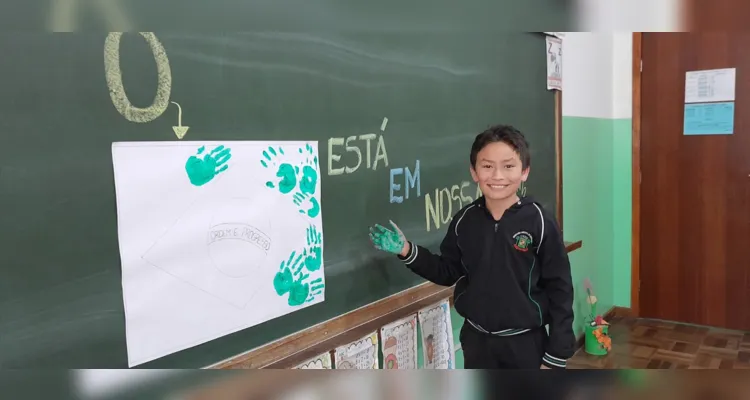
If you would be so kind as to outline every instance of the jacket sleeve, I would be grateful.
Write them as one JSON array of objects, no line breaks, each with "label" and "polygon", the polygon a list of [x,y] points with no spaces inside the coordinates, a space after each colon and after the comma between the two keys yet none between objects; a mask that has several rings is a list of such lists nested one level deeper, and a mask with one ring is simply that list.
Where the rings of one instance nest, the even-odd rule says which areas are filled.
[{"label": "jacket sleeve", "polygon": [[460,277],[464,275],[464,271],[461,261],[461,256],[457,241],[456,222],[457,219],[455,215],[448,227],[446,234],[440,246],[440,254],[438,255],[432,253],[426,248],[409,241],[410,250],[406,257],[398,256],[405,264],[408,268],[421,277],[438,285],[445,286],[451,286],[457,282]]},{"label": "jacket sleeve", "polygon": [[544,230],[538,253],[541,264],[541,283],[548,298],[549,309],[549,340],[543,358],[543,364],[550,368],[565,368],[567,359],[574,355],[576,344],[576,340],[572,325],[574,317],[573,308],[574,293],[573,289],[570,264],[565,246],[557,224],[553,218],[545,216],[543,220],[544,224]]}]

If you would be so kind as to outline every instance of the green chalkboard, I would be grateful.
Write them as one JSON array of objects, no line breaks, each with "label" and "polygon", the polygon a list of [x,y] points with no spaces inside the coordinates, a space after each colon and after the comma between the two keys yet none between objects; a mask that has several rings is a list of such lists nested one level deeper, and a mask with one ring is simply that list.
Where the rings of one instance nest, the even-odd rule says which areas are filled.
[{"label": "green chalkboard", "polygon": [[[105,42],[114,38],[106,33],[17,33],[0,35],[0,219],[3,233],[0,243],[0,368],[125,368],[127,357],[111,146],[114,141],[178,141],[172,127],[178,124],[177,106],[169,103],[160,109],[160,101],[175,101],[183,108],[182,123],[191,127],[182,140],[318,140],[321,161],[326,287],[326,302],[142,365],[151,368],[193,368],[206,366],[355,309],[422,282],[391,257],[373,251],[366,236],[369,224],[395,219],[411,240],[436,248],[449,217],[477,193],[468,173],[468,152],[473,136],[490,124],[511,123],[526,132],[532,144],[533,166],[527,192],[541,199],[550,210],[555,210],[554,131],[554,94],[546,90],[545,37],[537,33],[510,33],[501,26],[474,23],[501,10],[488,1],[483,8],[464,9],[458,2],[444,10],[404,8],[393,2],[389,20],[373,5],[358,9],[344,1],[306,1],[305,12],[292,16],[273,3],[214,2],[206,16],[246,14],[265,29],[233,34],[188,33],[123,34],[119,44],[122,93],[134,107],[156,109],[150,113],[118,112],[109,93],[118,83],[105,78]],[[339,142],[349,139],[364,155],[360,167],[351,173],[328,175],[329,157],[340,155],[331,168],[357,165],[356,155]],[[370,155],[373,160],[380,141],[388,158],[368,168],[366,142],[359,137],[373,133]],[[158,64],[145,37],[158,39],[169,64]],[[556,1],[536,0],[522,6],[554,13]],[[391,202],[391,176],[400,186],[404,202]],[[171,73],[171,89],[164,85],[164,67]],[[405,184],[407,167],[415,185]],[[147,10],[136,10],[147,20]]]}]

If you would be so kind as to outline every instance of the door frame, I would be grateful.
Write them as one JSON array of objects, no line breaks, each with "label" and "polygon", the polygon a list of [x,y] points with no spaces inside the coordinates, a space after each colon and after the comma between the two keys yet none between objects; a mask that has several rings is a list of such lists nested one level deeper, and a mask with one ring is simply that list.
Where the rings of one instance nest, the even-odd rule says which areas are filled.
[{"label": "door frame", "polygon": [[642,49],[643,32],[633,32],[632,37],[632,211],[631,266],[631,310],[634,316],[640,316],[640,283],[641,211],[641,95]]}]

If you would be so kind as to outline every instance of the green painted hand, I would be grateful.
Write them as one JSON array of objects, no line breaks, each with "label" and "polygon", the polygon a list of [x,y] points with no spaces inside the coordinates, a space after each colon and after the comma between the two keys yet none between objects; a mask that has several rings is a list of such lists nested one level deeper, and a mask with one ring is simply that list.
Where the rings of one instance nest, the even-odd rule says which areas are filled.
[{"label": "green painted hand", "polygon": [[374,246],[379,250],[395,254],[400,254],[404,248],[406,241],[406,239],[403,233],[393,221],[389,221],[392,229],[386,228],[378,224],[370,228],[370,238]]},{"label": "green painted hand", "polygon": [[[281,163],[276,172],[276,176],[280,180],[276,183],[269,181],[265,183],[267,187],[273,189],[278,189],[280,193],[286,195],[291,193],[297,189],[291,196],[294,204],[299,207],[299,212],[307,215],[312,218],[318,216],[320,212],[320,205],[318,200],[315,195],[319,176],[318,163],[318,158],[314,156],[313,147],[307,143],[304,150],[301,148],[298,149],[299,153],[308,156],[304,163],[300,166],[293,166],[289,163]],[[263,158],[260,163],[266,168],[276,167],[278,157],[284,156],[284,150],[280,147],[276,149],[270,147],[263,152]],[[309,206],[302,206],[305,204],[309,204]]]},{"label": "green painted hand", "polygon": [[191,183],[196,186],[201,186],[211,181],[214,177],[228,168],[227,163],[231,157],[231,150],[221,144],[209,153],[204,154],[205,146],[201,146],[198,150],[196,155],[190,157],[187,161],[185,167],[186,172]]},{"label": "green painted hand", "polygon": [[307,240],[308,248],[304,250],[305,260],[305,266],[307,270],[312,272],[317,271],[321,267],[323,259],[322,258],[322,249],[321,245],[322,241],[322,235],[312,224],[307,230]]},{"label": "green painted hand", "polygon": [[276,293],[280,296],[287,294],[289,295],[287,302],[289,306],[298,306],[311,301],[318,295],[322,293],[324,286],[322,282],[322,278],[318,278],[309,282],[304,282],[309,278],[309,274],[301,272],[305,266],[305,262],[301,262],[304,256],[303,253],[296,257],[296,252],[292,252],[288,260],[281,263],[280,270],[274,278],[273,283]]}]

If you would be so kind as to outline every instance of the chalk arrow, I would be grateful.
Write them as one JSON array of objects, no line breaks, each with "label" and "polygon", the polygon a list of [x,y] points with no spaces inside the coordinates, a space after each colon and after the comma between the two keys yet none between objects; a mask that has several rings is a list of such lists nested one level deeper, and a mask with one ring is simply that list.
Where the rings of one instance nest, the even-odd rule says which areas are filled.
[{"label": "chalk arrow", "polygon": [[177,103],[172,101],[171,103],[175,104],[178,108],[178,125],[172,127],[174,132],[176,135],[178,139],[183,139],[189,129],[189,126],[183,126],[182,123],[182,110],[181,106]]}]

